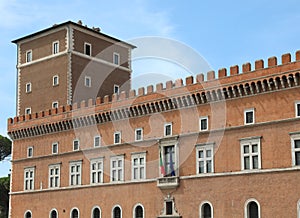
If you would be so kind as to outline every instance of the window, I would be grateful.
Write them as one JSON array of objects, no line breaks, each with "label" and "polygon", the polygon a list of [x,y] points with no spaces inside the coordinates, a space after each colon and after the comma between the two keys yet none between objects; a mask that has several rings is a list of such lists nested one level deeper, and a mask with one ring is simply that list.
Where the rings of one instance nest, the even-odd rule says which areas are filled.
[{"label": "window", "polygon": [[52,154],[58,154],[58,143],[56,142],[52,144]]},{"label": "window", "polygon": [[120,144],[121,142],[121,132],[117,131],[119,132],[115,132],[114,135],[114,144]]},{"label": "window", "polygon": [[176,176],[175,167],[175,146],[173,145],[169,145],[167,146],[162,146],[160,154],[160,166],[162,175],[167,177],[170,176]]},{"label": "window", "polygon": [[117,53],[113,53],[113,63],[117,65],[120,65],[120,55]]},{"label": "window", "polygon": [[122,211],[120,207],[119,206],[115,206],[113,209],[112,213],[113,217],[114,218],[122,218]]},{"label": "window", "polygon": [[32,50],[28,50],[30,51],[26,51],[26,61],[27,63],[32,61]]},{"label": "window", "polygon": [[59,85],[59,77],[60,76],[56,75],[54,76],[53,77],[53,86],[55,86]]},{"label": "window", "polygon": [[172,124],[170,123],[166,124],[164,126],[164,136],[171,136],[172,134]]},{"label": "window", "polygon": [[260,138],[262,137],[253,137],[251,138],[242,139],[240,140],[241,146],[241,156],[242,156],[241,160],[242,170],[246,170],[259,169],[261,168],[261,164],[260,147]]},{"label": "window", "polygon": [[119,94],[119,85],[114,85],[114,94]]},{"label": "window", "polygon": [[204,117],[200,117],[200,122],[199,120],[200,124],[200,131],[204,131],[208,130],[208,117],[206,116]]},{"label": "window", "polygon": [[119,181],[123,181],[124,175],[123,176],[124,170],[124,155],[120,155],[120,156],[111,157],[111,180],[112,182]]},{"label": "window", "polygon": [[32,91],[31,87],[31,83],[26,83],[26,93],[30,93]]},{"label": "window", "polygon": [[199,144],[201,145],[196,145],[196,155],[197,164],[196,168],[197,170],[197,174],[210,173],[214,172],[214,168],[213,157],[214,153],[213,152],[213,144]]},{"label": "window", "polygon": [[50,218],[57,218],[58,216],[58,214],[56,210],[54,208],[50,213]]},{"label": "window", "polygon": [[95,184],[102,183],[103,181],[103,158],[98,158],[100,159],[95,159],[91,160],[90,164],[91,174],[91,184]]},{"label": "window", "polygon": [[31,114],[31,108],[26,108],[25,110],[25,114]]},{"label": "window", "polygon": [[32,218],[32,214],[31,211],[27,211],[24,216],[26,218]]},{"label": "window", "polygon": [[254,124],[255,122],[255,118],[254,109],[252,108],[253,109],[248,109],[244,111],[244,123],[245,125],[250,124]]},{"label": "window", "polygon": [[52,52],[53,54],[57,54],[59,51],[59,41],[55,41],[54,43],[53,41],[52,48]]},{"label": "window", "polygon": [[145,179],[146,169],[146,153],[139,153],[137,154],[133,154],[132,157],[132,180],[140,180]]},{"label": "window", "polygon": [[27,156],[28,158],[33,157],[33,147],[28,147],[27,150]]},{"label": "window", "polygon": [[55,109],[53,108],[58,108],[58,102],[56,101],[52,103],[52,108]]},{"label": "window", "polygon": [[73,151],[75,151],[79,150],[80,144],[78,139],[75,139],[73,142]]},{"label": "window", "polygon": [[92,218],[100,218],[101,216],[101,212],[100,208],[96,207],[92,210]]},{"label": "window", "polygon": [[134,212],[134,218],[144,218],[144,209],[142,205],[137,205],[136,207],[135,205]]},{"label": "window", "polygon": [[200,218],[213,218],[213,208],[210,202],[205,202],[201,204],[200,209]]},{"label": "window", "polygon": [[84,54],[90,56],[91,56],[92,48],[91,44],[88,43],[84,43]]},{"label": "window", "polygon": [[85,76],[85,86],[87,87],[91,87],[91,77],[87,76]]},{"label": "window", "polygon": [[142,128],[138,128],[136,129],[135,130],[135,141],[139,141],[143,140],[143,129]]},{"label": "window", "polygon": [[70,165],[70,185],[73,186],[77,185],[81,185],[81,175],[82,161],[77,161],[79,162],[71,162]]},{"label": "window", "polygon": [[297,218],[300,218],[300,199],[297,204],[297,214],[298,214]]},{"label": "window", "polygon": [[254,199],[250,199],[246,202],[245,207],[245,218],[260,218],[260,206],[258,202]]},{"label": "window", "polygon": [[101,137],[99,136],[95,136],[94,139],[94,147],[97,147],[101,145]]},{"label": "window", "polygon": [[50,165],[49,168],[49,188],[58,188],[60,185],[60,164],[55,164],[57,165]]},{"label": "window", "polygon": [[35,168],[33,167],[29,168],[26,168],[24,171],[24,190],[34,190],[34,174]]},{"label": "window", "polygon": [[174,197],[171,197],[169,193],[166,198],[164,200],[164,207],[161,213],[161,216],[158,217],[181,217],[177,212],[177,210],[175,206],[175,202]]},{"label": "window", "polygon": [[71,214],[71,218],[79,218],[79,213],[78,209],[74,208],[73,210],[72,208]]},{"label": "window", "polygon": [[295,134],[294,136],[294,133],[291,137],[292,151],[292,166],[300,166],[300,133]]}]

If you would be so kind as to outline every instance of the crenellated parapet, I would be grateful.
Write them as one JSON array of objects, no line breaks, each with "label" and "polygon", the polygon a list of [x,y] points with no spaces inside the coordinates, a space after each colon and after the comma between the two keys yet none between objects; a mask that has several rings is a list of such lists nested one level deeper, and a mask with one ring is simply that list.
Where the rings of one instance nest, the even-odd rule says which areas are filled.
[{"label": "crenellated parapet", "polygon": [[215,102],[250,96],[279,90],[292,88],[300,86],[300,50],[295,53],[295,60],[291,61],[291,54],[285,54],[281,56],[281,64],[279,65],[276,57],[269,57],[266,68],[263,60],[259,60],[255,61],[253,70],[250,63],[243,64],[241,68],[237,65],[230,67],[229,72],[225,68],[219,69],[217,76],[214,70],[207,73],[207,80],[204,80],[204,74],[200,74],[182,79],[178,79],[174,81],[168,81],[164,84],[160,83],[139,88],[139,89],[103,97],[80,102],[32,114],[24,115],[17,117],[8,119],[8,132],[12,139],[18,139],[74,129],[97,124],[141,116],[168,111],[176,109],[198,106]]}]

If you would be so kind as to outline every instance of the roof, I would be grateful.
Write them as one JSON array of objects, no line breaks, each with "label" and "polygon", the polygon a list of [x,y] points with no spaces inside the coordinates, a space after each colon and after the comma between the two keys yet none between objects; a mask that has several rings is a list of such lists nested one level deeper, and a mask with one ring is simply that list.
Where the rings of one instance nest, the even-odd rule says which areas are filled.
[{"label": "roof", "polygon": [[21,41],[38,35],[54,29],[59,28],[63,26],[70,25],[74,25],[78,27],[95,33],[105,37],[113,40],[117,42],[122,43],[132,48],[136,48],[137,47],[133,45],[121,40],[105,34],[100,32],[96,30],[71,21],[69,21],[59,24],[51,26],[53,27],[47,28],[42,30],[26,36],[13,40],[12,43],[17,43]]}]

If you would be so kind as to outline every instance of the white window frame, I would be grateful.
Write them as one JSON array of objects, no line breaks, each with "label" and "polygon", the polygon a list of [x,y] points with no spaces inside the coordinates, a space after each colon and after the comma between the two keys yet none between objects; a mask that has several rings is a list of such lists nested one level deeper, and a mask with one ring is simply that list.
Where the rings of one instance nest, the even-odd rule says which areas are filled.
[{"label": "white window frame", "polygon": [[300,198],[297,203],[297,218],[300,218]]},{"label": "white window frame", "polygon": [[[84,42],[84,54],[90,56],[92,56],[92,47],[91,43]],[[89,46],[90,48],[90,54],[87,54],[86,46]]]},{"label": "white window frame", "polygon": [[[114,52],[113,55],[113,64],[118,65],[120,65],[120,54],[116,52]],[[116,59],[115,60],[116,56],[118,61],[117,62],[115,61]]]},{"label": "white window frame", "polygon": [[31,93],[32,91],[32,86],[31,82],[27,82],[29,83],[26,83],[25,89],[26,93]]},{"label": "white window frame", "polygon": [[[143,139],[143,128],[136,128],[135,131],[135,141],[142,141]],[[138,138],[138,132],[139,130],[141,134],[140,133],[140,138]]]},{"label": "white window frame", "polygon": [[[99,184],[103,183],[103,177],[104,171],[103,173],[104,165],[103,167],[104,162],[104,158],[102,156],[101,158],[91,159],[90,164],[90,183],[93,184]],[[93,167],[93,166],[96,166],[94,170]],[[93,178],[95,178],[95,181],[93,181]],[[100,168],[99,166],[100,163]],[[99,175],[100,172],[100,177]],[[93,176],[94,175],[96,176]]]},{"label": "white window frame", "polygon": [[[173,132],[172,134],[173,131],[172,130],[172,123],[165,123],[164,126],[164,136],[172,136]],[[167,127],[170,126],[170,134],[167,134]]]},{"label": "white window frame", "polygon": [[[241,159],[241,170],[246,171],[253,170],[257,170],[261,169],[261,147],[261,136],[257,136],[259,137],[252,137],[248,138],[240,139],[240,143]],[[256,156],[258,157],[258,168],[253,168],[253,157]],[[245,157],[249,157],[249,169],[245,169],[245,166],[244,161]],[[249,153],[244,153],[244,147],[248,145],[249,147]],[[253,145],[257,145],[257,152],[253,152],[252,149],[252,147]]]},{"label": "white window frame", "polygon": [[244,218],[249,218],[248,209],[248,204],[253,201],[254,202],[258,205],[258,218],[261,218],[261,211],[259,202],[255,199],[254,198],[250,198],[252,199],[248,199],[245,203],[244,208]]},{"label": "white window frame", "polygon": [[300,101],[296,101],[295,104],[295,117],[300,117],[300,109],[298,113],[298,104],[300,107]]},{"label": "white window frame", "polygon": [[[245,109],[244,112],[244,125],[250,125],[255,123],[255,109],[253,108],[248,108],[250,109]],[[246,116],[248,112],[252,112],[253,116],[253,122],[249,123],[247,121],[247,116]]]},{"label": "white window frame", "polygon": [[100,213],[100,218],[102,217],[102,212],[100,207],[98,206],[94,206],[91,211],[91,218],[95,218],[92,216],[94,215],[94,211],[95,209],[99,209]]},{"label": "white window frame", "polygon": [[[60,172],[61,172],[60,168],[60,164],[52,164],[54,165],[49,165],[49,171],[48,178],[49,176],[48,187],[51,188],[59,188],[60,186]],[[51,174],[51,171],[55,172],[53,173],[55,174]],[[58,173],[56,173],[56,170],[58,170]],[[57,178],[57,182],[56,184],[56,180]]]},{"label": "white window frame", "polygon": [[[59,84],[59,76],[58,75],[54,75],[52,81],[52,85],[54,86],[58,86]],[[57,81],[57,83],[55,83],[55,78]]]},{"label": "white window frame", "polygon": [[[89,89],[92,85],[92,81],[90,76],[85,76],[84,81],[84,83],[85,87],[89,87]],[[89,81],[89,83],[86,82]]]},{"label": "white window frame", "polygon": [[[58,154],[59,152],[59,143],[58,142],[54,142],[53,144],[52,142],[52,154]],[[54,148],[56,145],[56,150],[58,151],[54,152]]]},{"label": "white window frame", "polygon": [[[197,144],[196,147],[196,173],[197,175],[201,175],[210,173],[214,173],[214,143],[208,143],[206,144]],[[199,172],[200,162],[204,162],[204,172],[201,173]],[[210,161],[211,161],[211,172],[207,172],[207,162]],[[199,158],[199,151],[203,151],[203,158]],[[211,150],[211,157],[207,157],[207,151]]]},{"label": "white window frame", "polygon": [[[120,90],[120,89],[119,85],[114,84],[114,88],[113,93],[115,94],[119,94]],[[117,93],[116,91],[117,88]]]},{"label": "white window frame", "polygon": [[31,107],[27,107],[29,108],[25,108],[25,114],[31,114]]},{"label": "white window frame", "polygon": [[291,148],[292,162],[292,166],[295,167],[300,167],[300,163],[299,165],[296,165],[296,152],[300,152],[300,148],[295,148],[295,140],[300,140],[300,131],[299,133],[295,133],[291,134]]},{"label": "white window frame", "polygon": [[54,212],[55,211],[57,215],[57,218],[58,218],[58,212],[56,208],[52,208],[54,209],[51,209],[49,214],[49,218],[52,218],[51,214],[52,216],[52,212]]},{"label": "white window frame", "polygon": [[59,107],[59,105],[58,101],[54,101],[53,103],[52,101],[52,108],[54,109]]},{"label": "white window frame", "polygon": [[[110,159],[110,181],[113,182],[120,182],[124,181],[124,155],[119,155],[115,156],[112,156]],[[116,165],[114,167],[114,163],[115,161]],[[119,163],[121,163],[121,166],[119,166]],[[116,176],[114,179],[114,175]]]},{"label": "white window frame", "polygon": [[[24,171],[24,189],[25,191],[34,190],[35,171],[35,167],[27,167],[29,168],[25,168]],[[30,174],[33,176],[26,177],[26,173],[29,173],[30,176]],[[26,184],[30,185],[29,186],[29,188],[26,188]]]},{"label": "white window frame", "polygon": [[[101,145],[101,136],[100,135],[96,135],[95,137],[94,135],[94,147],[100,147]],[[96,141],[98,138],[98,145],[96,145]]]},{"label": "white window frame", "polygon": [[114,205],[112,209],[111,216],[113,218],[114,218],[114,209],[117,207],[121,208],[120,209],[120,218],[122,218],[122,207],[119,205]]},{"label": "white window frame", "polygon": [[199,207],[199,213],[200,217],[199,215],[200,218],[204,217],[203,210],[202,209],[205,204],[208,204],[210,206],[211,210],[211,218],[215,217],[214,216],[214,211],[212,203],[208,201],[205,201],[201,202],[201,203]]},{"label": "white window frame", "polygon": [[32,50],[27,50],[26,53],[26,61],[25,59],[26,63],[28,63],[32,62],[32,52],[33,54]]},{"label": "white window frame", "polygon": [[[77,151],[80,150],[80,143],[79,139],[74,139],[73,142],[73,151]],[[76,141],[78,143],[78,147],[76,150],[75,145]]]},{"label": "white window frame", "polygon": [[78,218],[80,218],[80,210],[76,207],[75,207],[71,209],[70,212],[70,218],[74,218],[72,216],[73,211],[76,210],[77,210],[78,214]]},{"label": "white window frame", "polygon": [[[207,131],[209,127],[209,122],[208,124],[209,119],[208,121],[208,116],[201,116],[199,119],[199,131]],[[206,128],[202,128],[202,120],[206,120]]]},{"label": "white window frame", "polygon": [[178,177],[179,175],[179,154],[178,139],[177,137],[173,137],[171,138],[163,139],[159,141],[159,155],[158,159],[159,163],[158,162],[159,172],[159,177],[164,177],[168,175],[163,175],[161,171],[160,161],[162,161],[165,173],[167,174],[165,155],[165,148],[170,146],[174,146],[174,158],[173,162],[174,162],[173,168],[174,168],[175,177]]},{"label": "white window frame", "polygon": [[[121,131],[117,131],[115,132],[114,133],[114,144],[121,144],[122,138],[122,136]],[[119,135],[119,140],[117,143],[116,139],[117,139],[116,135]]]},{"label": "white window frame", "polygon": [[25,218],[27,218],[27,213],[30,213],[31,218],[32,218],[32,211],[28,210],[26,212],[25,210],[24,217]]},{"label": "white window frame", "polygon": [[52,44],[52,54],[54,55],[59,53],[59,41],[54,41]]},{"label": "white window frame", "polygon": [[[143,152],[139,153],[132,153],[131,157],[132,173],[132,178],[130,179],[134,180],[139,181],[137,180],[142,180],[146,179],[146,152]],[[138,160],[137,165],[134,165],[135,162],[133,161],[136,159]],[[137,172],[137,176],[135,179],[135,170]],[[140,161],[140,159],[143,159],[143,165]],[[141,171],[143,171],[143,175],[141,175]]]},{"label": "white window frame", "polygon": [[133,218],[136,218],[136,209],[139,205],[143,210],[143,218],[145,218],[145,211],[144,206],[140,203],[136,204],[133,208]]},{"label": "white window frame", "polygon": [[[78,186],[82,184],[82,161],[74,161],[69,163],[69,185],[72,186]],[[74,169],[76,170],[72,172],[72,167],[76,168]],[[79,166],[79,172],[77,169]]]},{"label": "white window frame", "polygon": [[[34,154],[33,155],[34,150],[33,146],[31,146],[27,148],[27,158],[32,158]],[[31,150],[31,154],[30,156],[30,152]]]}]

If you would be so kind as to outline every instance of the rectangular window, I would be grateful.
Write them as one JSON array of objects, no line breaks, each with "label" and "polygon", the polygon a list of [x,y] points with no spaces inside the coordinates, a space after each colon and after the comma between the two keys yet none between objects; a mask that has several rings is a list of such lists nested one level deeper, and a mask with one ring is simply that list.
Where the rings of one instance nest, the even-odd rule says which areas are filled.
[{"label": "rectangular window", "polygon": [[79,150],[80,144],[79,145],[79,140],[77,139],[76,138],[73,142],[73,151],[75,151]]},{"label": "rectangular window", "polygon": [[71,162],[70,165],[70,186],[81,185],[81,174],[82,162],[80,161],[76,162]]},{"label": "rectangular window", "polygon": [[56,101],[52,103],[52,108],[58,108],[58,106],[59,106],[57,101]]},{"label": "rectangular window", "polygon": [[91,170],[91,184],[95,184],[102,183],[103,181],[103,158],[98,158],[100,159],[95,159],[91,160],[91,166],[90,164]]},{"label": "rectangular window", "polygon": [[300,101],[296,101],[298,102],[295,102],[295,115],[296,117],[300,117]]},{"label": "rectangular window", "polygon": [[113,63],[117,65],[120,65],[120,55],[117,53],[113,53]]},{"label": "rectangular window", "polygon": [[53,77],[53,86],[55,86],[59,85],[59,77],[60,76],[56,75],[54,76]]},{"label": "rectangular window", "polygon": [[120,144],[121,142],[121,132],[117,131],[119,132],[115,132],[114,135],[114,144]]},{"label": "rectangular window", "polygon": [[200,125],[200,131],[204,131],[208,130],[208,117],[206,116],[204,117],[200,117],[199,123]]},{"label": "rectangular window", "polygon": [[172,134],[172,124],[170,123],[168,123],[164,125],[164,136],[171,136]]},{"label": "rectangular window", "polygon": [[101,145],[101,137],[99,136],[95,136],[94,139],[94,147],[97,147]]},{"label": "rectangular window", "polygon": [[133,154],[132,157],[132,163],[131,161],[132,167],[132,180],[141,180],[146,178],[146,153],[141,153],[137,154]]},{"label": "rectangular window", "polygon": [[87,76],[85,76],[85,83],[84,83],[86,87],[91,87],[91,77]]},{"label": "rectangular window", "polygon": [[55,41],[54,43],[53,41],[52,48],[52,52],[53,54],[57,54],[59,51],[59,41]]},{"label": "rectangular window", "polygon": [[31,88],[31,83],[26,83],[26,93],[30,93],[32,91]]},{"label": "rectangular window", "polygon": [[173,145],[169,145],[171,146],[164,146],[163,148],[164,166],[165,175],[163,176],[176,176],[175,167],[175,158],[176,160],[175,153],[175,146]]},{"label": "rectangular window", "polygon": [[58,188],[60,185],[60,164],[55,164],[57,165],[50,165],[49,168],[49,188]]},{"label": "rectangular window", "polygon": [[33,61],[32,60],[32,50],[28,50],[30,51],[26,51],[26,63]]},{"label": "rectangular window", "polygon": [[244,124],[246,125],[250,124],[254,124],[255,122],[255,115],[253,107],[252,109],[248,109],[244,111]]},{"label": "rectangular window", "polygon": [[25,110],[25,114],[31,114],[31,108],[26,108]]},{"label": "rectangular window", "polygon": [[143,140],[143,129],[142,128],[138,128],[136,129],[135,130],[135,141],[139,141]]},{"label": "rectangular window", "polygon": [[292,166],[300,166],[300,132],[299,134],[293,135],[291,136],[292,152]]},{"label": "rectangular window", "polygon": [[111,182],[119,181],[123,181],[124,179],[124,155],[119,155],[121,156],[117,156],[111,157]]},{"label": "rectangular window", "polygon": [[214,172],[213,152],[213,144],[203,144],[199,145],[196,145],[196,158],[197,162],[196,164],[197,174],[210,173]]},{"label": "rectangular window", "polygon": [[84,43],[84,54],[90,56],[91,56],[92,51],[92,47],[91,44],[87,43]]},{"label": "rectangular window", "polygon": [[35,168],[33,167],[29,168],[26,168],[24,171],[24,190],[34,190],[34,176]]},{"label": "rectangular window", "polygon": [[119,94],[119,85],[114,85],[114,94]]},{"label": "rectangular window", "polygon": [[261,164],[260,145],[260,137],[254,137],[252,138],[246,139],[242,139],[240,140],[241,144],[241,160],[242,170],[248,170],[259,169],[261,168]]},{"label": "rectangular window", "polygon": [[58,143],[56,142],[52,144],[52,154],[58,154]]},{"label": "rectangular window", "polygon": [[27,152],[27,156],[28,158],[33,157],[33,147],[28,147]]}]

